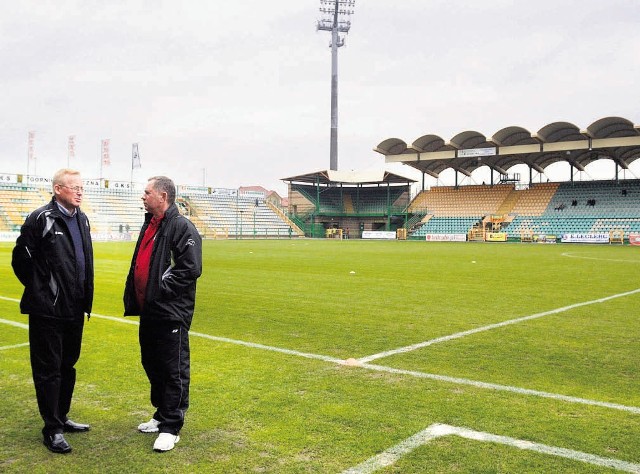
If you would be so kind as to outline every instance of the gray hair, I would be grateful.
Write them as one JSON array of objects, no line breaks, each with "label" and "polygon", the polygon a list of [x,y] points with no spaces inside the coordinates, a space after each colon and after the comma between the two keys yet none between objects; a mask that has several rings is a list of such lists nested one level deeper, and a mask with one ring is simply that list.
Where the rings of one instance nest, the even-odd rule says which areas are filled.
[{"label": "gray hair", "polygon": [[163,192],[167,192],[167,201],[170,206],[175,203],[176,193],[176,188],[174,182],[169,178],[165,176],[156,176],[148,179],[148,181],[154,181],[153,187],[156,191]]}]

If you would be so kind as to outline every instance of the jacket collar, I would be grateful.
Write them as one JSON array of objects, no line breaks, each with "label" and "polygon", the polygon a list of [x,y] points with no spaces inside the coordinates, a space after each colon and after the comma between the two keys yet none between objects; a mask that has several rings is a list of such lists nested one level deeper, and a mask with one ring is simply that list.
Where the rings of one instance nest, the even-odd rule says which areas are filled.
[{"label": "jacket collar", "polygon": [[[173,205],[168,208],[165,212],[164,217],[162,220],[163,222],[167,220],[168,219],[172,218],[179,214],[178,208],[176,204],[174,203]],[[145,214],[145,223],[149,223],[154,214],[148,212],[146,213]]]}]

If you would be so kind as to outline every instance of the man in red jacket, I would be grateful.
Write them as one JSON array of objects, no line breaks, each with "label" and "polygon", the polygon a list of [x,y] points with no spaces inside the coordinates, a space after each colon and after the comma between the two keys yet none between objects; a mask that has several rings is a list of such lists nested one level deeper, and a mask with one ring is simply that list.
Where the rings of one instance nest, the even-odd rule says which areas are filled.
[{"label": "man in red jacket", "polygon": [[142,364],[151,385],[151,402],[156,410],[151,420],[138,426],[139,431],[147,433],[160,432],[152,448],[158,452],[170,451],[180,439],[179,435],[189,403],[190,366],[189,332],[195,306],[196,282],[202,271],[202,240],[195,226],[185,217],[180,214],[175,203],[176,189],[172,180],[161,175],[149,179],[142,198],[146,211],[145,220],[137,242],[126,283],[124,296],[125,316],[140,315],[139,338]]}]

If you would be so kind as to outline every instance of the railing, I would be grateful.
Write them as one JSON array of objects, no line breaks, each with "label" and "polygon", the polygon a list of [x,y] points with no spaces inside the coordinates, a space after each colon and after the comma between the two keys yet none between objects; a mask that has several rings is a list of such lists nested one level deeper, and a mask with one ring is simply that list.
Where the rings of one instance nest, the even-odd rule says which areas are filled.
[{"label": "railing", "polygon": [[254,227],[246,225],[237,228],[207,228],[201,231],[201,234],[204,239],[221,240],[227,240],[274,239],[278,239],[297,238],[301,237],[299,234],[291,229],[284,229],[281,227]]}]

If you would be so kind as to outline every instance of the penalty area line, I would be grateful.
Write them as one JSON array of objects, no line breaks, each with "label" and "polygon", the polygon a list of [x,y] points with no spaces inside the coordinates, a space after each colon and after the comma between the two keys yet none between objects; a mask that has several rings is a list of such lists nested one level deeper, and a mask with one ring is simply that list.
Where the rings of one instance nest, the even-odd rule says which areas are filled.
[{"label": "penalty area line", "polygon": [[469,429],[442,424],[433,424],[424,430],[410,437],[396,445],[354,467],[345,470],[342,474],[369,474],[394,464],[402,457],[435,439],[450,436],[456,436],[471,440],[504,445],[522,450],[527,450],[589,464],[611,468],[630,473],[640,473],[640,464],[603,457],[583,452],[518,439]]},{"label": "penalty area line", "polygon": [[603,303],[618,298],[632,295],[640,292],[640,288],[634,290],[605,297],[597,299],[578,303],[531,315],[513,319],[449,335],[394,349],[363,357],[356,359],[362,364],[393,355],[409,352],[439,343],[454,340],[474,334],[500,328],[507,326],[564,312],[581,307],[599,303]]},{"label": "penalty area line", "polygon": [[361,364],[359,367],[377,371],[428,379],[460,385],[465,385],[488,390],[507,392],[556,400],[576,404],[594,406],[640,414],[640,407],[631,406],[559,394],[512,386],[484,382],[461,378],[395,368],[371,364]]}]

